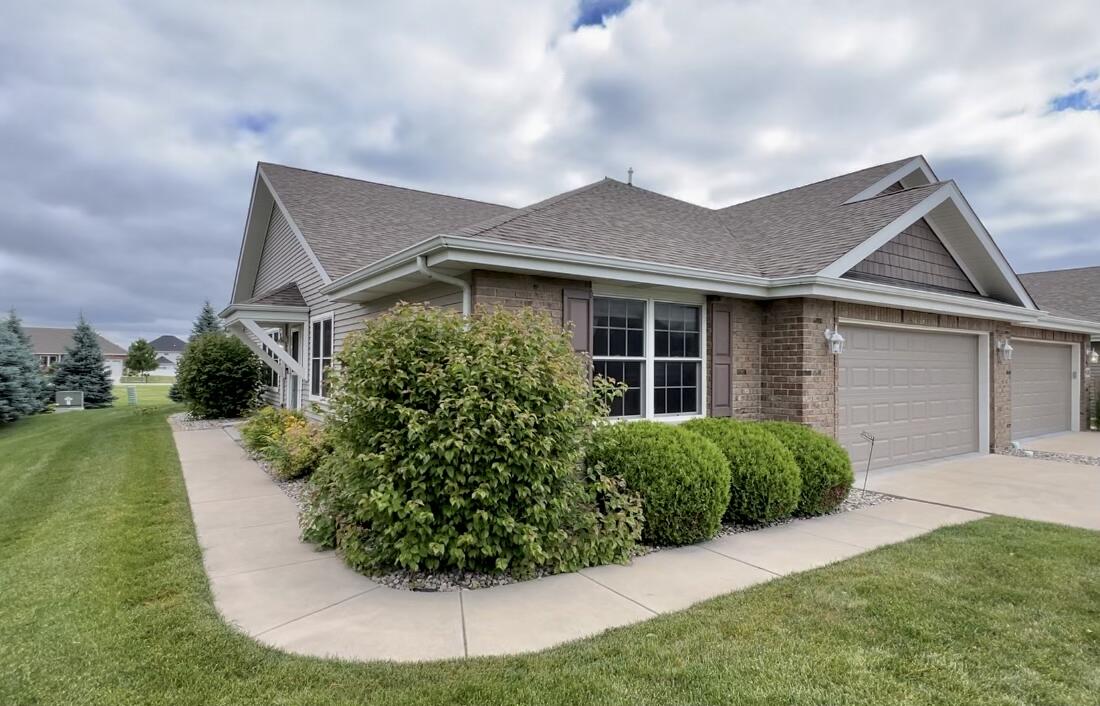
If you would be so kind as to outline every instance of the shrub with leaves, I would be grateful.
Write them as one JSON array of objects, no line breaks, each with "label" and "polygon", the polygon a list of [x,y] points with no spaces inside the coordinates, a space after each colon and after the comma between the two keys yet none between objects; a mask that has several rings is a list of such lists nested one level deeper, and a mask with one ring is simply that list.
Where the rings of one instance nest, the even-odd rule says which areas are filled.
[{"label": "shrub with leaves", "polygon": [[310,480],[305,538],[340,549],[351,566],[369,570],[402,567],[414,570],[460,569],[506,571],[522,575],[537,569],[564,571],[600,562],[627,560],[637,535],[637,503],[610,478],[582,468],[582,446],[607,407],[589,384],[585,362],[573,353],[570,336],[545,315],[527,310],[482,312],[467,320],[452,311],[401,304],[387,314],[367,322],[365,330],[347,340],[333,372],[330,411],[326,421],[333,450]]},{"label": "shrub with leaves", "polygon": [[713,442],[728,459],[731,475],[731,491],[726,519],[743,524],[767,523],[791,516],[797,507],[801,488],[799,469],[791,452],[759,423],[738,421],[726,418],[705,418],[688,421],[684,427],[705,437]]},{"label": "shrub with leaves", "polygon": [[680,426],[646,421],[607,424],[598,430],[588,457],[590,462],[599,463],[612,473],[622,476],[628,488],[641,495],[645,522],[641,538],[647,543],[658,545],[679,545],[695,543],[713,536],[718,530],[730,496],[730,472],[728,464],[714,444]]},{"label": "shrub with leaves", "polygon": [[800,424],[774,421],[759,423],[762,427],[772,434],[791,452],[800,471],[801,483],[800,497],[796,510],[799,515],[820,515],[834,510],[846,497],[854,481],[854,477],[849,455],[839,443],[826,435]]},{"label": "shrub with leaves", "polygon": [[292,422],[298,421],[305,422],[304,414],[299,411],[290,410],[268,406],[263,406],[252,414],[240,428],[242,442],[246,449],[259,456],[267,458],[269,450],[278,443],[283,434]]},{"label": "shrub with leaves", "polygon": [[177,365],[176,385],[178,393],[193,416],[200,418],[226,418],[239,417],[257,407],[263,385],[264,365],[241,340],[229,335],[220,333],[208,333],[191,340]]},{"label": "shrub with leaves", "polygon": [[276,476],[285,480],[299,478],[315,471],[326,454],[327,448],[325,433],[321,426],[302,419],[293,419],[284,430],[275,444],[268,449],[267,457]]}]

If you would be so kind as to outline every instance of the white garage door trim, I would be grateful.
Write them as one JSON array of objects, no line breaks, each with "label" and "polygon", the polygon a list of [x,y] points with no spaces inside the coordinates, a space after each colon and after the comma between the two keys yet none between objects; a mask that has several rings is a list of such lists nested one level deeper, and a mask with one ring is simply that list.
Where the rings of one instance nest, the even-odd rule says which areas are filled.
[{"label": "white garage door trim", "polygon": [[[847,318],[838,318],[838,328],[842,335],[844,326],[874,327],[887,329],[924,331],[948,334],[963,334],[977,337],[978,354],[977,359],[977,376],[978,398],[977,402],[978,453],[989,454],[991,434],[990,419],[991,402],[990,397],[990,332],[951,328],[870,321]],[[839,395],[839,379],[837,385],[837,395]],[[1079,393],[1078,386],[1075,386],[1075,392]]]},{"label": "white garage door trim", "polygon": [[[1070,388],[1070,406],[1069,410],[1070,426],[1069,431],[1080,432],[1081,380],[1081,352],[1079,343],[1054,341],[1018,337],[1011,339],[1019,343],[1070,346],[1071,373]],[[1018,439],[1013,436],[1014,442],[1027,439]],[[1011,414],[1015,409],[1010,409]]]}]

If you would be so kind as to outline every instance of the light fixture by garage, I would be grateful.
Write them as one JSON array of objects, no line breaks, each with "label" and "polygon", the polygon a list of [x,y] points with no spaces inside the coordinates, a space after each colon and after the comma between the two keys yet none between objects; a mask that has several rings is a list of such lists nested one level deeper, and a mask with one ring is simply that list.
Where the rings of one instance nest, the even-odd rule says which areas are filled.
[{"label": "light fixture by garage", "polygon": [[1014,350],[1008,338],[1004,338],[997,342],[997,347],[998,355],[1002,362],[1011,362]]},{"label": "light fixture by garage", "polygon": [[845,345],[845,340],[838,330],[827,328],[824,333],[825,340],[827,341],[831,353],[835,355],[839,355],[843,353]]}]

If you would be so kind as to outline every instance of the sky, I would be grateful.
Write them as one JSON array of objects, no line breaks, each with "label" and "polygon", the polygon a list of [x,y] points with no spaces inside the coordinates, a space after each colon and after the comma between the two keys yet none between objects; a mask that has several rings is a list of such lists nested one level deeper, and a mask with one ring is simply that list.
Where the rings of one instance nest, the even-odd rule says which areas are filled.
[{"label": "sky", "polygon": [[81,311],[103,333],[120,343],[167,333],[185,335],[205,298],[219,309],[228,303],[256,162],[261,160],[519,206],[606,176],[625,179],[628,166],[641,186],[709,206],[721,206],[878,163],[923,153],[941,179],[955,179],[1018,272],[1100,264],[1100,16],[1092,2],[924,1],[920,3],[654,0],[314,3],[278,0],[215,3],[13,0],[0,11],[0,168],[0,308],[15,307],[27,324],[70,325]]}]

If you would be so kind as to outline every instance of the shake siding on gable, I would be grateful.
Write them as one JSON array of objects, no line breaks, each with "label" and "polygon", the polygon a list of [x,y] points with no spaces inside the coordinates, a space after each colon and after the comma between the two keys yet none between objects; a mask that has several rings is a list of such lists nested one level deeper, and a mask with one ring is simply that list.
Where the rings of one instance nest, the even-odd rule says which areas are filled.
[{"label": "shake siding on gable", "polygon": [[929,225],[921,219],[904,230],[845,274],[845,278],[955,293],[977,294],[977,290]]}]

